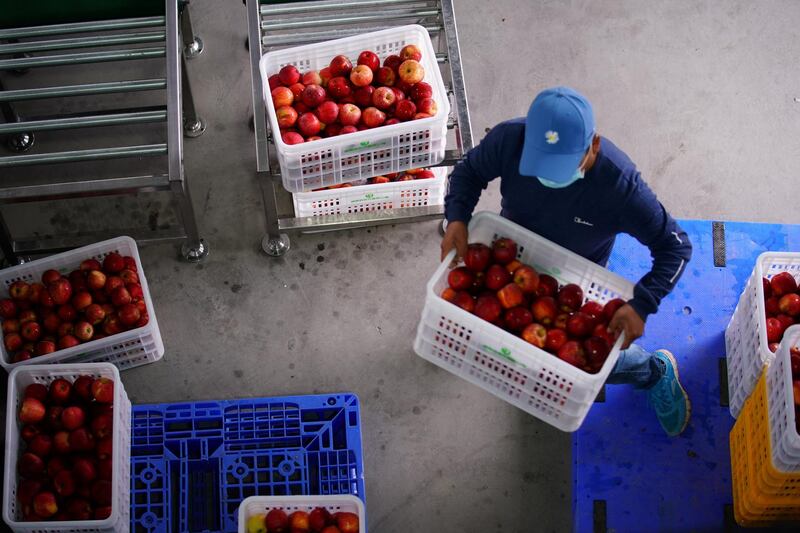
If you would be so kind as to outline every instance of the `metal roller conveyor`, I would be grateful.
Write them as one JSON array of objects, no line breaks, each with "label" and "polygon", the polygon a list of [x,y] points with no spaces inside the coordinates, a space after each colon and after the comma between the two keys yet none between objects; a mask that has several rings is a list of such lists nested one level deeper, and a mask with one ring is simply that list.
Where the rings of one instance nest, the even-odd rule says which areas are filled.
[{"label": "metal roller conveyor", "polygon": [[437,60],[452,102],[448,124],[456,143],[448,146],[442,166],[450,166],[460,159],[473,143],[457,30],[452,0],[321,0],[305,2],[276,4],[262,4],[257,0],[246,0],[248,15],[248,43],[261,43],[260,47],[250,45],[250,51],[257,171],[264,204],[267,232],[262,242],[264,252],[275,257],[289,250],[288,233],[329,231],[376,225],[418,221],[443,217],[443,206],[429,206],[313,217],[296,217],[291,195],[281,187],[280,170],[266,119],[259,65],[262,55],[270,50],[346,37],[406,24],[419,24],[429,32],[433,41]]},{"label": "metal roller conveyor", "polygon": [[[200,261],[208,254],[208,245],[201,239],[183,164],[183,137],[196,137],[205,131],[205,124],[196,114],[185,60],[203,49],[200,39],[194,35],[189,17],[189,0],[164,0],[163,16],[155,16],[94,20],[4,29],[0,30],[0,139],[9,151],[0,150],[0,205],[112,195],[136,195],[155,192],[171,194],[179,211],[180,225],[150,230],[147,220],[137,221],[142,227],[126,230],[141,242],[181,241],[181,255],[188,261]],[[22,255],[46,253],[94,242],[102,237],[93,233],[45,238],[13,237],[0,213],[0,247],[6,260],[13,264],[24,259]],[[122,126],[138,140],[128,146],[82,146],[78,149],[56,148],[66,140],[77,138],[84,142],[109,144],[102,133],[70,138],[65,130]],[[91,112],[26,117],[22,110],[37,109],[37,100],[60,100],[47,109],[87,109],[75,99],[89,97]],[[57,85],[42,83],[40,73],[51,67],[60,67],[59,75],[79,82]],[[163,169],[132,172],[131,158],[146,160]],[[23,178],[12,183],[4,178],[16,167],[28,167]],[[69,165],[81,163],[80,172],[53,172],[53,165]],[[112,62],[130,62],[124,79],[119,79],[122,69],[101,65]],[[70,18],[80,19],[81,6],[76,6]],[[148,91],[154,92],[143,100],[133,95]],[[40,149],[36,139],[45,139],[48,149]],[[113,99],[98,99],[95,95],[118,95]],[[132,70],[142,70],[141,75],[129,74]]]}]

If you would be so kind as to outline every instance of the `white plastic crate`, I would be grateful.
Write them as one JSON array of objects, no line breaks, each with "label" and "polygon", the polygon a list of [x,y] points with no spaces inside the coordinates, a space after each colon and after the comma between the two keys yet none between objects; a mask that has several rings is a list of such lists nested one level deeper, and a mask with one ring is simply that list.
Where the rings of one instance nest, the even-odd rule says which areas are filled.
[{"label": "white plastic crate", "polygon": [[[7,525],[15,532],[36,533],[119,533],[130,531],[130,454],[131,404],[123,386],[118,369],[109,363],[80,363],[72,364],[27,365],[13,369],[9,374],[6,413],[6,443],[4,464],[3,518]],[[57,522],[53,521],[33,522],[23,522],[20,508],[16,498],[17,478],[17,460],[21,441],[19,424],[17,416],[25,387],[33,383],[41,383],[47,385],[59,377],[74,382],[80,375],[89,375],[96,378],[102,377],[114,380],[113,425],[113,435],[112,514],[104,520]]]},{"label": "white plastic crate", "polygon": [[795,416],[793,386],[791,373],[790,350],[792,346],[800,346],[800,326],[796,325],[789,328],[785,333],[784,338],[774,360],[767,370],[766,384],[768,400],[769,423],[773,462],[776,468],[783,472],[800,472],[800,436],[797,432],[795,424]]},{"label": "white plastic crate", "polygon": [[247,520],[255,514],[266,513],[273,509],[283,509],[288,515],[297,510],[310,512],[317,507],[323,507],[331,513],[342,512],[349,512],[359,515],[359,532],[367,533],[364,503],[357,497],[352,495],[297,495],[295,496],[251,496],[242,501],[239,507],[238,524],[238,533],[246,533]]},{"label": "white plastic crate", "polygon": [[358,185],[344,188],[293,194],[295,216],[300,217],[346,214],[438,205],[443,205],[447,177],[450,167],[433,167],[434,178],[375,184]]},{"label": "white plastic crate", "polygon": [[111,239],[6,269],[0,271],[0,282],[6,289],[18,279],[31,283],[41,281],[41,276],[47,269],[55,269],[65,275],[78,268],[81,261],[91,258],[101,261],[108,253],[117,252],[124,256],[131,256],[135,259],[150,321],[144,326],[41,356],[34,357],[29,360],[11,364],[11,358],[5,347],[4,343],[0,342],[0,363],[6,370],[27,364],[106,362],[112,363],[122,370],[157,361],[163,357],[164,347],[148,286],[135,241],[129,237],[124,236]]},{"label": "white plastic crate", "polygon": [[[448,118],[450,111],[450,104],[428,32],[420,25],[407,25],[350,37],[269,52],[262,57],[260,65],[265,104],[281,170],[284,187],[291,192],[300,192],[409,169],[436,165],[444,159]],[[294,145],[288,145],[282,141],[267,77],[278,73],[283,66],[293,63],[301,72],[323,69],[336,55],[344,54],[354,61],[362,50],[370,50],[378,54],[382,62],[388,55],[397,54],[406,44],[416,44],[422,51],[421,65],[425,68],[425,82],[431,84],[438,111],[435,116]]]},{"label": "white plastic crate", "polygon": [[[564,431],[574,431],[580,426],[619,356],[622,337],[617,340],[601,370],[596,374],[590,374],[444,300],[440,295],[446,284],[452,252],[437,269],[427,286],[426,299],[414,346],[417,354],[527,412]],[[631,299],[633,294],[632,283],[588,260],[545,239],[498,215],[482,212],[475,215],[469,225],[470,242],[481,242],[489,245],[496,237],[509,237],[517,242],[519,260],[534,267],[538,272],[550,274],[562,283],[575,283],[581,286],[586,298],[603,303],[615,298]]]},{"label": "white plastic crate", "polygon": [[745,401],[753,391],[765,365],[769,365],[776,355],[769,350],[766,333],[766,318],[762,278],[770,279],[780,272],[791,272],[796,279],[800,279],[800,253],[782,252],[763,252],[756,260],[754,269],[744,289],[725,333],[725,338],[728,374],[729,408],[733,417],[737,418]]}]

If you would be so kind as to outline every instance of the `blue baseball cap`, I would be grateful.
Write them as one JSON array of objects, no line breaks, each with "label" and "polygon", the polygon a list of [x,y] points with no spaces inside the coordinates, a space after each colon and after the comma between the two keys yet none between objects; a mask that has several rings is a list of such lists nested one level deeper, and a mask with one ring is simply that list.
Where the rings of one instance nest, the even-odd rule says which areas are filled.
[{"label": "blue baseball cap", "polygon": [[592,106],[584,96],[571,88],[562,86],[547,89],[539,93],[530,106],[526,120],[524,144],[519,166],[519,174],[538,177],[560,183],[568,182],[575,172],[591,143],[596,128]]}]

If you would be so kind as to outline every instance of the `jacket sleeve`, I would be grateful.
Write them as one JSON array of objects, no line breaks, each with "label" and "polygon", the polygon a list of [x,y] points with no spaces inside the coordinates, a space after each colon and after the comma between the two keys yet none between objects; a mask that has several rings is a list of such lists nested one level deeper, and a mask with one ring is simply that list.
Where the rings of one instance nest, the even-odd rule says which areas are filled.
[{"label": "jacket sleeve", "polygon": [[634,289],[634,298],[628,302],[644,320],[657,311],[661,300],[671,292],[685,270],[692,254],[692,246],[687,235],[666,210],[649,187],[637,176],[632,194],[621,210],[621,231],[631,235],[650,249],[653,262],[651,270],[639,280]]},{"label": "jacket sleeve", "polygon": [[483,190],[487,187],[488,183],[501,174],[501,152],[503,147],[504,125],[500,124],[488,132],[480,144],[468,152],[464,158],[456,164],[449,178],[449,185],[448,192],[445,198],[445,217],[448,222],[461,221],[468,223]]}]

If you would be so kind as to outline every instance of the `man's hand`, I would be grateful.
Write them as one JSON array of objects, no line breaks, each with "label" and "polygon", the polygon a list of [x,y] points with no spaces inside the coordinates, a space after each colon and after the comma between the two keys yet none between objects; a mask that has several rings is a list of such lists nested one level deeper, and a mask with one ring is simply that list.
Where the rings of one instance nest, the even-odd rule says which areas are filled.
[{"label": "man's hand", "polygon": [[617,310],[609,324],[608,331],[616,338],[621,332],[625,332],[625,339],[621,349],[627,349],[634,341],[642,336],[644,332],[644,322],[636,311],[628,303]]},{"label": "man's hand", "polygon": [[456,263],[465,256],[468,246],[468,234],[467,225],[461,221],[454,221],[448,223],[445,234],[441,243],[441,260],[443,261],[452,249],[456,249],[456,256],[454,260]]}]

